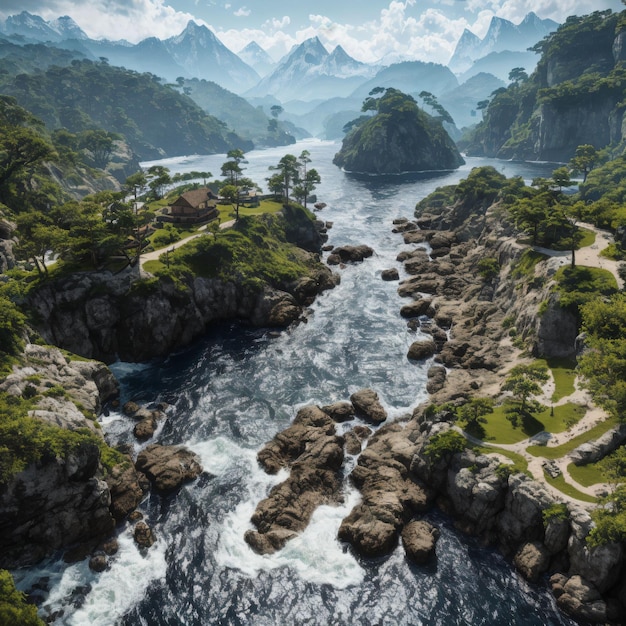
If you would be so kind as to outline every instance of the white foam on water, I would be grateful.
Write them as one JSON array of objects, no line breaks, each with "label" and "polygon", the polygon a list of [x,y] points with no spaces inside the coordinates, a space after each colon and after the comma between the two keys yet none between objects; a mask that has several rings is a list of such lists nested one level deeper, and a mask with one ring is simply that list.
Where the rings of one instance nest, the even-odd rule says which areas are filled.
[{"label": "white foam on water", "polygon": [[192,443],[188,441],[185,445],[200,457],[202,466],[206,472],[215,476],[222,476],[234,465],[244,463],[253,467],[257,467],[256,472],[268,478],[263,483],[272,485],[284,479],[286,473],[278,476],[271,476],[259,471],[256,458],[257,450],[244,448],[227,438],[221,436],[211,440]]},{"label": "white foam on water", "polygon": [[66,615],[54,623],[66,626],[110,626],[143,598],[148,588],[153,581],[164,578],[166,573],[166,562],[165,558],[166,544],[163,540],[156,542],[150,549],[143,553],[138,549],[129,531],[118,536],[119,552],[110,560],[111,568],[99,575],[89,571],[88,559],[65,569],[58,584],[52,589],[50,595],[43,608],[49,607],[53,610],[63,605],[65,600],[78,586],[91,585],[91,591],[86,595],[83,606],[71,613],[69,607],[65,607]]},{"label": "white foam on water", "polygon": [[255,508],[254,502],[249,500],[240,504],[225,520],[221,530],[215,558],[218,564],[224,567],[232,568],[251,578],[256,578],[261,571],[270,571],[287,566],[304,580],[317,584],[327,584],[339,589],[357,585],[363,581],[365,573],[351,554],[343,548],[337,539],[337,533],[341,522],[359,501],[360,497],[357,491],[352,489],[346,496],[344,504],[337,506],[320,506],[314,513],[308,526],[302,534],[287,543],[282,550],[272,555],[259,555],[252,551],[243,539],[246,531],[252,529],[250,520]]}]

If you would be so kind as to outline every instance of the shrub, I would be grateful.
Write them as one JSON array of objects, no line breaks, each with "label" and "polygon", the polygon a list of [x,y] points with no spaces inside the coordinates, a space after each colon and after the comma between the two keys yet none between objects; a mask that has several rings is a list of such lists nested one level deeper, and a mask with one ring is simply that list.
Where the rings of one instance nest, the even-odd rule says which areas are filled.
[{"label": "shrub", "polygon": [[35,606],[27,603],[25,594],[16,589],[12,576],[7,570],[0,570],[0,624],[6,625],[33,626],[44,626],[44,622],[39,619],[37,615],[37,610]]},{"label": "shrub", "polygon": [[439,433],[431,437],[425,448],[425,454],[434,461],[438,461],[445,456],[461,452],[467,447],[466,439],[460,434],[454,430],[450,429],[442,433]]}]

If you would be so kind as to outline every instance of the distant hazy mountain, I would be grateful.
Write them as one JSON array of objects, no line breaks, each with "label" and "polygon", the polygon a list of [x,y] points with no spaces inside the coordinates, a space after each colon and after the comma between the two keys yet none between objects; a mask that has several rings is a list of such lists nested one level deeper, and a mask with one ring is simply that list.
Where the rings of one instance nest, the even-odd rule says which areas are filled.
[{"label": "distant hazy mountain", "polygon": [[525,51],[558,27],[558,23],[548,19],[541,19],[535,13],[531,12],[517,25],[503,18],[493,17],[487,33],[483,39],[478,38],[475,34],[466,29],[459,40],[454,53],[448,65],[456,73],[461,73],[467,71],[475,61],[493,52],[514,51]]},{"label": "distant hazy mountain", "polygon": [[18,36],[24,43],[39,42],[49,42],[60,47],[80,52],[93,60],[105,57],[111,65],[121,66],[138,71],[151,73],[168,81],[174,81],[179,77],[213,80],[225,88],[239,92],[247,90],[260,81],[260,75],[221,43],[217,37],[207,28],[190,21],[181,33],[164,41],[151,37],[133,45],[126,41],[91,40],[71,18],[66,16],[50,21],[24,11],[18,15],[8,17],[4,22],[0,22],[0,32],[17,42]]},{"label": "distant hazy mountain", "polygon": [[251,67],[262,77],[266,76],[275,69],[276,64],[266,51],[254,41],[252,41],[243,49],[237,54],[245,63]]},{"label": "distant hazy mountain", "polygon": [[24,11],[21,13],[7,18],[4,23],[0,22],[0,32],[10,35],[18,35],[23,37],[27,40],[42,42],[58,42],[67,39],[87,39],[87,36],[71,17],[67,16],[60,17],[53,21],[49,22],[38,16]]},{"label": "distant hazy mountain", "polygon": [[184,68],[184,76],[202,78],[216,82],[225,88],[239,93],[249,88],[260,80],[260,76],[234,53],[229,50],[207,27],[198,25],[190,20],[182,33],[163,42],[177,64]]},{"label": "distant hazy mountain", "polygon": [[464,82],[473,76],[485,73],[491,74],[508,84],[509,83],[508,76],[512,68],[519,67],[523,67],[529,75],[533,72],[540,57],[533,52],[528,51],[524,52],[503,51],[501,52],[493,52],[474,62],[472,66],[458,77],[460,82]]},{"label": "distant hazy mountain", "polygon": [[291,52],[283,58],[276,69],[247,94],[260,97],[270,94],[283,101],[292,100],[308,100],[347,96],[358,86],[374,74],[375,70],[372,66],[359,62],[351,57],[338,45],[330,54],[316,36],[293,48]]},{"label": "distant hazy mountain", "polygon": [[437,96],[458,86],[458,80],[448,67],[433,63],[427,63],[420,61],[408,61],[392,65],[379,71],[373,78],[358,87],[351,95],[362,100],[366,97],[374,87],[392,87],[413,95],[418,94],[422,91],[427,91]]},{"label": "distant hazy mountain", "polygon": [[478,123],[482,119],[482,115],[476,108],[478,102],[488,99],[492,92],[501,87],[505,87],[507,83],[488,73],[481,73],[471,77],[454,89],[441,95],[438,100],[451,115],[458,129]]}]

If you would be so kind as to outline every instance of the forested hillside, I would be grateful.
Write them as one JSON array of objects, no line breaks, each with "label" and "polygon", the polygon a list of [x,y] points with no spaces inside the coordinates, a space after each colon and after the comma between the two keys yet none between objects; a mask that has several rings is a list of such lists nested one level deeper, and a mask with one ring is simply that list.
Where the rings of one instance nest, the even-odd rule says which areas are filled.
[{"label": "forested hillside", "polygon": [[224,152],[233,148],[252,149],[252,143],[242,139],[227,128],[225,123],[207,114],[189,98],[171,87],[162,84],[156,76],[111,66],[105,61],[74,60],[67,66],[51,66],[44,70],[36,69],[27,73],[11,73],[13,60],[3,59],[0,63],[0,93],[14,96],[21,105],[43,121],[50,130],[65,128],[73,134],[96,129],[118,134],[127,141],[133,152],[141,159],[148,159],[194,153],[202,154]]},{"label": "forested hillside", "polygon": [[489,102],[481,103],[485,118],[464,141],[461,147],[471,155],[495,156],[505,158],[566,161],[573,157],[577,146],[589,143],[599,150],[609,145],[622,149],[623,140],[622,121],[624,116],[626,81],[626,70],[623,65],[626,55],[626,11],[618,14],[608,10],[581,17],[572,16],[555,32],[537,44],[532,50],[542,55],[534,73],[529,78],[521,67],[511,72],[509,88],[494,91]]}]

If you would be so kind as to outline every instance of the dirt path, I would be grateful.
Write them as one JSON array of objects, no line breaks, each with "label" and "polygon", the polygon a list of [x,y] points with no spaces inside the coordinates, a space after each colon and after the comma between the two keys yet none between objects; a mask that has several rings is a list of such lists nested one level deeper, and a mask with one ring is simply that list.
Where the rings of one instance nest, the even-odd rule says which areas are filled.
[{"label": "dirt path", "polygon": [[[614,240],[612,232],[600,229],[589,223],[579,223],[578,226],[593,231],[596,235],[596,241],[591,245],[580,249],[575,252],[575,261],[577,266],[584,266],[597,268],[607,270],[612,273],[616,279],[619,289],[624,289],[624,282],[618,273],[619,262],[600,256],[600,253],[610,245]],[[533,246],[533,250],[551,257],[561,257],[563,265],[571,262],[571,252],[567,251],[557,251],[536,246]]]},{"label": "dirt path", "polygon": [[[141,255],[140,262],[141,267],[143,268],[144,264],[149,261],[159,260],[160,256],[167,252],[171,252],[191,241],[206,234],[207,228],[207,224],[198,229],[198,232],[172,244],[164,248],[150,252]],[[230,228],[235,222],[235,220],[230,220],[220,224],[220,229]]]}]

